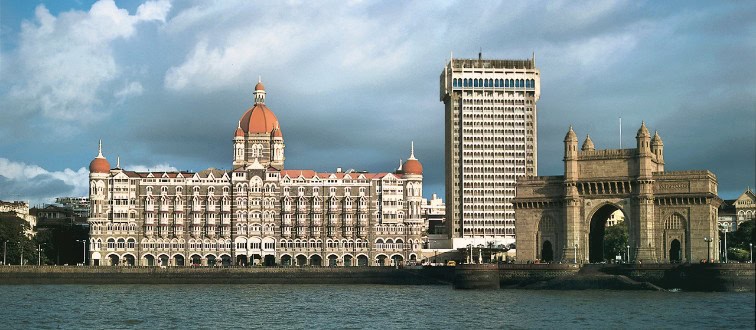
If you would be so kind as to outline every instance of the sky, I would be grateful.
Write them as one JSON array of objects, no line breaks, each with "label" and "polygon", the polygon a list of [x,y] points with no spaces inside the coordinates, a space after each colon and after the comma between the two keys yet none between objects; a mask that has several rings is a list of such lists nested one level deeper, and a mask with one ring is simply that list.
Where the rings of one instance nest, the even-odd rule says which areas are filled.
[{"label": "sky", "polygon": [[528,59],[534,52],[541,75],[541,98],[538,104],[538,175],[562,175],[563,137],[571,124],[582,140],[588,133],[599,149],[635,146],[635,131],[644,120],[651,131],[657,130],[664,141],[666,170],[709,170],[717,174],[720,197],[731,200],[756,181],[756,2],[736,1],[316,1],[5,1],[0,1],[0,200],[24,200],[36,205],[53,201],[55,197],[87,195],[88,164],[97,154],[98,139],[102,139],[103,152],[113,167],[120,156],[121,167],[130,170],[201,170],[209,167],[230,169],[233,133],[242,114],[253,105],[252,91],[260,76],[267,90],[266,103],[278,117],[286,144],[286,168],[334,171],[336,167],[380,172],[393,171],[409,155],[410,143],[414,141],[415,155],[424,165],[424,195],[444,195],[444,105],[439,99],[439,76],[450,57],[509,59]]}]

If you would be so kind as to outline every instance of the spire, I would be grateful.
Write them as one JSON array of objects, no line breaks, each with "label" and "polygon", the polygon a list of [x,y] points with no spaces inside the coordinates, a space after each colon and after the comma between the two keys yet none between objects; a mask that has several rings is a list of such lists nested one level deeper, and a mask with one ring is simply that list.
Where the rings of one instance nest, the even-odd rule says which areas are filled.
[{"label": "spire", "polygon": [[399,160],[399,166],[397,170],[397,172],[403,171],[402,170],[402,166],[403,162],[401,158]]},{"label": "spire", "polygon": [[589,135],[587,134],[586,138],[582,146],[581,150],[584,151],[594,151],[595,149],[594,143],[592,141]]},{"label": "spire", "polygon": [[576,134],[573,129],[572,125],[570,125],[569,129],[565,137],[565,142],[572,141],[577,142],[577,138]]},{"label": "spire", "polygon": [[120,165],[120,156],[117,156],[117,161],[116,168],[120,169],[121,168]]},{"label": "spire", "polygon": [[663,144],[662,140],[659,135],[657,131],[656,130],[651,142],[653,146],[662,146]]},{"label": "spire", "polygon": [[648,130],[646,126],[644,121],[642,121],[642,124],[638,131],[636,136],[637,138],[644,137],[650,137],[649,131]]},{"label": "spire", "polygon": [[105,158],[102,153],[102,141],[100,138],[98,148],[98,154],[96,158]]},{"label": "spire", "polygon": [[265,94],[266,94],[264,86],[262,82],[261,81],[261,76],[258,77],[258,82],[255,86],[254,91],[254,96],[255,104],[264,104],[265,102]]},{"label": "spire", "polygon": [[414,155],[414,141],[412,141],[411,144],[411,153],[409,158],[407,159],[410,160],[416,160],[415,156]]}]

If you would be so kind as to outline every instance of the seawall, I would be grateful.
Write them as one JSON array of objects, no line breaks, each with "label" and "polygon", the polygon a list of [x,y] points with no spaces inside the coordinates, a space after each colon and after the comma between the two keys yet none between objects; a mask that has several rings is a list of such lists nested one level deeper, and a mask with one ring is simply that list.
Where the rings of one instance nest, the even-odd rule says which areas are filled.
[{"label": "seawall", "polygon": [[687,291],[754,292],[756,283],[754,264],[653,264],[603,265],[595,264],[587,265],[565,264],[521,264],[477,265],[458,265],[454,280],[455,287],[463,289],[512,288],[566,290],[600,289],[621,290],[663,290],[680,289]]},{"label": "seawall", "polygon": [[170,267],[166,268],[150,267],[104,267],[5,266],[0,268],[0,284],[378,284],[401,285],[450,285],[453,279],[454,267],[436,267],[421,269],[398,269],[391,267],[337,267],[333,268],[323,267],[241,267],[219,268],[200,267],[196,268],[184,267]]}]

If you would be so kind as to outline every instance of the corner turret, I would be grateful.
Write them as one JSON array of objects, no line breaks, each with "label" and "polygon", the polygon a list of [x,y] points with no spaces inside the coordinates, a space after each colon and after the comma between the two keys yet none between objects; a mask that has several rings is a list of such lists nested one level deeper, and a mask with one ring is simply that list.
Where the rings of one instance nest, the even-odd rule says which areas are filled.
[{"label": "corner turret", "polygon": [[585,140],[581,148],[582,151],[594,151],[595,149],[594,143],[592,141],[589,135],[587,135]]}]

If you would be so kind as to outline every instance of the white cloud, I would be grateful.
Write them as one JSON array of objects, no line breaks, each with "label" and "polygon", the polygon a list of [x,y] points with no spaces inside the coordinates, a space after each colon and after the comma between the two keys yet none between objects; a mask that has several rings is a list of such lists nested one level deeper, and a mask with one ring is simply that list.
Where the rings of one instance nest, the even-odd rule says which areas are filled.
[{"label": "white cloud", "polygon": [[126,166],[124,169],[131,171],[142,172],[165,172],[178,171],[178,169],[172,166],[167,163],[156,164],[151,166],[145,165],[140,165]]},{"label": "white cloud", "polygon": [[117,7],[113,0],[100,0],[92,5],[88,12],[72,11],[62,13],[56,17],[52,15],[44,5],[39,5],[35,12],[35,20],[22,22],[18,48],[14,56],[14,73],[18,75],[17,83],[11,83],[9,95],[23,105],[23,109],[16,109],[25,113],[41,112],[44,116],[66,121],[91,121],[102,115],[101,106],[103,102],[100,92],[105,85],[121,76],[122,71],[114,57],[111,43],[116,40],[133,37],[137,23],[148,21],[164,21],[170,6],[169,1],[150,1],[139,6],[136,15],[129,15],[128,11]]},{"label": "white cloud", "polygon": [[113,95],[122,100],[129,97],[142,95],[143,91],[143,86],[138,82],[131,82]]},{"label": "white cloud", "polygon": [[[84,196],[88,194],[89,171],[86,167],[82,167],[77,170],[67,168],[60,171],[51,171],[34,164],[13,161],[5,158],[0,158],[0,200],[19,200],[28,201],[33,205],[54,202],[56,197],[71,196]],[[151,171],[155,172],[172,171],[178,170],[167,163],[151,165],[141,165],[127,166],[127,170],[142,172]]]},{"label": "white cloud", "polygon": [[5,158],[0,158],[0,180],[2,184],[0,190],[0,199],[29,201],[33,205],[43,203],[52,203],[56,197],[67,196],[83,196],[87,194],[88,188],[88,179],[89,171],[84,167],[75,170],[67,168],[61,171],[49,171],[37,165],[11,161]]},{"label": "white cloud", "polygon": [[[189,90],[206,93],[253,82],[258,74],[283,70],[298,72],[298,80],[312,81],[318,76],[318,85],[309,84],[307,89],[319,89],[324,90],[346,86],[380,83],[382,79],[376,79],[376,75],[388,80],[392,74],[397,74],[408,68],[415,55],[425,52],[426,47],[415,47],[412,42],[419,30],[413,30],[399,18],[389,21],[370,15],[367,7],[335,6],[309,7],[302,5],[285,5],[275,8],[261,6],[246,9],[258,11],[252,24],[248,16],[237,14],[244,11],[244,3],[229,14],[226,2],[203,4],[183,10],[168,22],[165,30],[172,35],[185,35],[190,31],[196,30],[197,37],[183,62],[173,66],[165,72],[164,87],[175,90]],[[351,80],[334,79],[332,72],[348,72]],[[218,22],[216,13],[226,11],[224,21]]]}]

